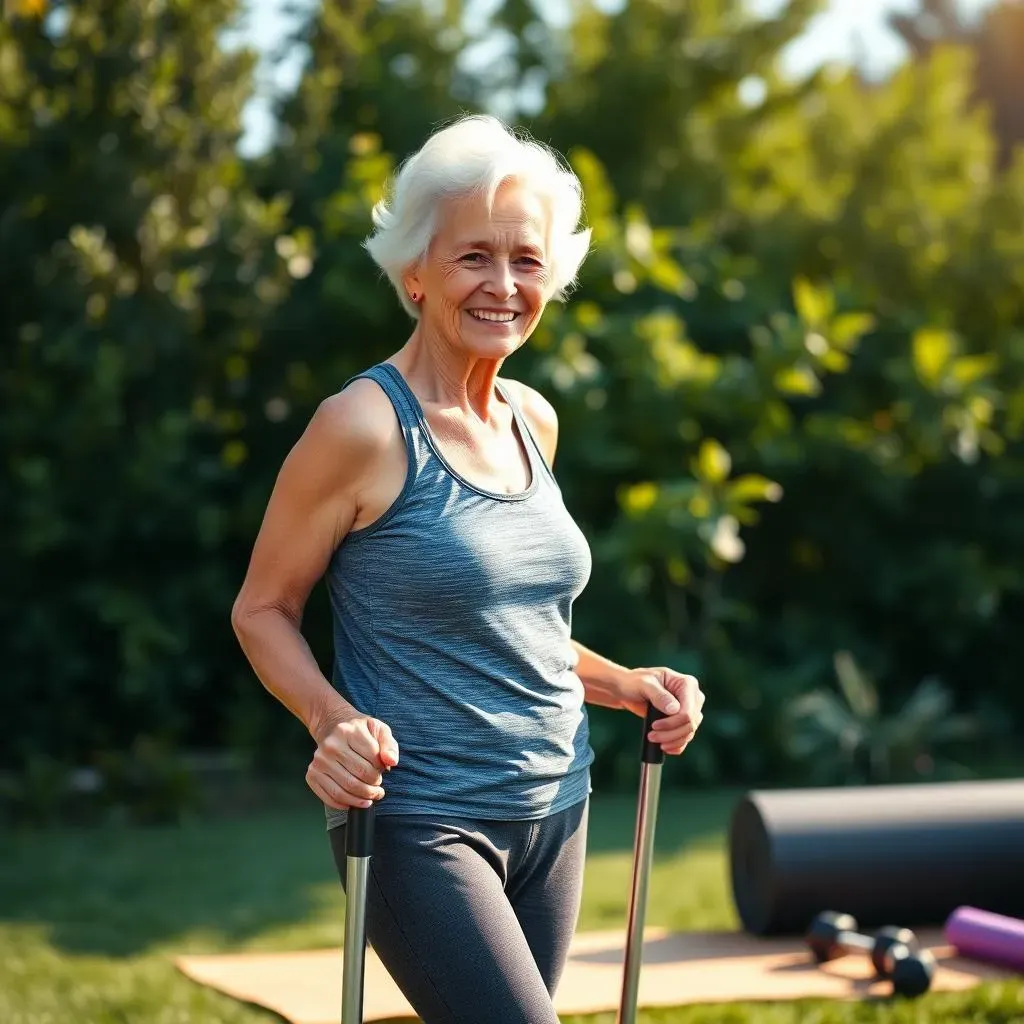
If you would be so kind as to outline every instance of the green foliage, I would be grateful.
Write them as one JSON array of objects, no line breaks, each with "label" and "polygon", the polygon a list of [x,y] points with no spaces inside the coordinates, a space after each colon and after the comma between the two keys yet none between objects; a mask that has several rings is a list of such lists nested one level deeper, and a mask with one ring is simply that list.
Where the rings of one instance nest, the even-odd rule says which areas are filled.
[{"label": "green foliage", "polygon": [[53,826],[62,824],[93,825],[104,822],[127,822],[147,824],[178,823],[197,811],[203,802],[197,774],[181,755],[166,743],[140,734],[132,740],[129,749],[100,750],[94,756],[91,764],[77,767],[47,755],[31,755],[20,770],[0,774],[0,821],[13,825]]},{"label": "green foliage", "polygon": [[951,44],[967,49],[974,58],[975,101],[985,109],[999,146],[999,165],[1005,167],[1012,161],[1014,152],[1024,141],[1024,110],[1019,99],[1024,89],[1024,73],[1020,55],[1024,42],[1024,7],[1016,0],[986,4],[970,24],[951,0],[921,0],[919,10],[890,12],[887,20],[903,39],[914,59],[926,59],[938,49]]},{"label": "green foliage", "polygon": [[[499,4],[492,23],[506,33],[507,57],[479,67],[464,56],[480,39],[453,4],[329,4],[315,10],[297,35],[307,57],[299,89],[279,103],[280,132],[268,154],[239,158],[240,108],[251,87],[252,55],[216,45],[239,13],[233,1],[82,0],[53,19],[0,25],[0,258],[5,316],[0,324],[1,563],[10,568],[0,610],[6,671],[0,701],[12,800],[44,819],[56,813],[52,769],[126,758],[166,813],[178,801],[174,772],[144,771],[137,736],[163,750],[231,746],[258,754],[261,766],[293,763],[309,740],[254,679],[230,633],[229,612],[281,461],[320,400],[405,341],[410,322],[360,246],[387,174],[436,127],[462,110],[501,103],[535,111],[523,124],[564,152],[582,180],[595,244],[570,303],[550,307],[531,342],[506,370],[545,391],[561,416],[558,473],[567,502],[595,549],[595,574],[575,613],[576,636],[620,661],[698,671],[710,696],[701,738],[669,767],[669,778],[747,782],[807,778],[809,750],[843,775],[830,721],[858,721],[870,747],[908,707],[938,725],[987,703],[1019,726],[1024,706],[1014,667],[1024,656],[1017,620],[1024,606],[1024,536],[1016,510],[1024,499],[1024,159],[1004,160],[973,88],[973,43],[935,47],[878,84],[840,68],[791,83],[778,72],[778,52],[805,27],[817,4],[793,0],[773,22],[761,23],[737,0],[682,6],[639,0],[611,13],[581,2],[565,30],[548,27],[525,2]],[[594,709],[599,783],[625,784],[635,721]],[[837,651],[847,651],[876,683],[880,712],[869,722],[827,692]],[[315,592],[303,629],[325,670],[332,655],[326,601]],[[804,724],[817,738],[793,745],[792,702]],[[997,752],[998,736],[987,731],[972,756]],[[914,687],[931,676],[943,679],[943,692]]]},{"label": "green foliage", "polygon": [[0,327],[0,434],[5,439],[0,560],[9,570],[1,628],[6,664],[0,718],[11,727],[0,758],[10,766],[42,752],[83,764],[96,749],[128,749],[137,733],[169,740],[220,741],[225,707],[219,694],[227,678],[224,633],[238,570],[230,549],[235,490],[247,453],[234,396],[243,388],[262,320],[277,300],[284,275],[271,248],[284,208],[252,194],[238,153],[239,107],[248,90],[249,55],[221,52],[216,35],[235,10],[230,2],[86,4],[69,5],[58,25],[17,22],[0,29],[0,131],[5,154],[0,170],[6,209],[0,222],[5,316]]},{"label": "green foliage", "polygon": [[[680,173],[662,169],[659,187],[647,187],[654,158],[633,160],[637,147],[618,147],[620,118],[578,118],[559,82],[538,125],[565,125],[564,140],[589,147],[582,162],[591,221],[600,227],[595,265],[576,301],[594,300],[593,329],[572,331],[574,376],[545,360],[546,383],[564,382],[560,411],[589,441],[585,464],[564,469],[571,483],[587,475],[581,498],[613,583],[583,606],[579,627],[586,636],[619,636],[619,650],[648,662],[652,651],[706,676],[716,714],[730,723],[727,736],[708,729],[684,761],[696,772],[751,779],[807,772],[792,763],[780,711],[797,695],[822,685],[836,650],[851,647],[897,694],[908,695],[914,680],[938,673],[950,682],[954,703],[974,700],[979,658],[985,663],[985,693],[1019,709],[1014,682],[984,651],[1009,643],[1006,617],[1020,602],[1020,553],[1009,504],[1019,487],[1019,399],[1022,307],[1013,257],[1021,240],[1021,201],[1007,205],[1007,188],[1020,188],[1020,166],[1004,176],[993,172],[993,145],[983,118],[970,108],[969,53],[945,49],[870,91],[851,73],[836,73],[793,87],[766,75],[766,101],[742,116],[728,89],[702,89],[685,70],[665,71],[687,130],[708,122],[708,162],[696,166],[689,146]],[[724,450],[741,473],[759,476],[783,498],[732,530],[698,532],[694,512],[709,508],[693,463],[702,445]],[[651,23],[668,40],[667,13],[632,4],[611,23],[592,13],[575,29],[592,41],[586,91],[628,94],[613,68]],[[662,108],[640,103],[628,119],[630,132],[671,148],[676,119]],[[739,556],[726,573],[714,572],[714,539]],[[603,510],[590,496],[611,491],[621,496],[621,510]],[[754,117],[757,129],[744,134],[724,130],[732,117]],[[741,34],[721,35],[721,46],[740,45]],[[624,588],[631,598],[627,619],[617,596]]]},{"label": "green foliage", "polygon": [[886,715],[877,686],[860,669],[848,651],[836,654],[835,667],[839,691],[815,690],[794,701],[786,711],[791,726],[787,744],[793,756],[807,765],[808,779],[820,784],[834,784],[846,781],[863,784],[961,778],[970,773],[963,766],[935,754],[948,746],[977,740],[983,733],[983,721],[976,715],[956,714],[949,690],[934,677],[922,681],[898,710]]}]

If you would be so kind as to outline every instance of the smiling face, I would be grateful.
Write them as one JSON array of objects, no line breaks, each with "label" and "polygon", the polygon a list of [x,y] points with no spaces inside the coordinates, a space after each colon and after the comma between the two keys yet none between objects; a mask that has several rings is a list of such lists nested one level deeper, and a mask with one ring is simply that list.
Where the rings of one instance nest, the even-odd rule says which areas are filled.
[{"label": "smiling face", "polygon": [[547,244],[547,212],[540,198],[513,180],[501,184],[489,212],[482,195],[447,199],[441,210],[438,229],[423,261],[405,280],[408,291],[419,295],[421,329],[448,344],[480,358],[501,359],[513,353],[527,340],[539,321],[551,292]]}]

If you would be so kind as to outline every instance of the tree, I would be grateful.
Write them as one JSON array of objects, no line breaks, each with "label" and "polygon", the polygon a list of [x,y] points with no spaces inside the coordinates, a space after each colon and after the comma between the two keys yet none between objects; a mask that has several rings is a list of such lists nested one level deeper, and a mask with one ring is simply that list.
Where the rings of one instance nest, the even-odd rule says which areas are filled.
[{"label": "tree", "polygon": [[968,22],[959,12],[953,0],[922,0],[920,8],[912,13],[890,13],[888,21],[904,40],[916,60],[927,59],[938,47],[952,45],[969,49],[974,59],[974,102],[986,108],[991,118],[992,130],[998,140],[998,166],[1005,170],[1014,158],[1014,153],[1024,140],[1024,7],[1020,0],[1002,0],[989,6],[974,23]]},{"label": "tree", "polygon": [[6,203],[0,222],[0,264],[5,313],[0,329],[0,428],[6,460],[0,502],[5,512],[0,559],[8,569],[0,630],[8,668],[0,704],[0,720],[17,723],[0,756],[7,763],[45,752],[72,763],[88,760],[101,748],[125,749],[139,734],[209,743],[221,735],[228,709],[224,691],[230,598],[239,567],[222,557],[230,530],[229,488],[246,456],[235,399],[246,387],[247,366],[263,320],[286,285],[271,244],[282,210],[253,196],[237,153],[240,108],[248,94],[252,55],[220,48],[219,35],[237,14],[234,0],[86,0],[56,6],[46,21],[17,19],[0,27],[0,184]]}]

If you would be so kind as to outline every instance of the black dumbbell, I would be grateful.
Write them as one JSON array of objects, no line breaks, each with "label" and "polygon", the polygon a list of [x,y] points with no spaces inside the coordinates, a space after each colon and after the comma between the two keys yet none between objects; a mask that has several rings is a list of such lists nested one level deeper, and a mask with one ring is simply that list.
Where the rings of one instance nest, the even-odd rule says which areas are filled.
[{"label": "black dumbbell", "polygon": [[859,933],[857,921],[852,915],[832,912],[825,912],[817,916],[812,923],[807,935],[807,944],[819,963],[840,958],[854,951],[863,951],[868,953],[877,974],[883,977],[890,976],[886,966],[887,953],[899,942],[915,953],[919,947],[916,937],[910,929],[891,927],[882,928],[873,936]]},{"label": "black dumbbell", "polygon": [[856,919],[850,915],[826,911],[816,917],[809,928],[806,938],[807,945],[819,963],[839,958],[855,950],[868,953],[877,975],[892,980],[894,993],[916,997],[929,989],[935,968],[934,958],[930,952],[920,949],[916,936],[910,929],[894,927],[881,928],[874,936],[859,933]]},{"label": "black dumbbell", "polygon": [[902,943],[897,942],[889,948],[885,956],[887,976],[891,978],[894,994],[911,997],[920,996],[929,990],[936,968],[935,958],[930,951],[921,949],[912,950]]}]

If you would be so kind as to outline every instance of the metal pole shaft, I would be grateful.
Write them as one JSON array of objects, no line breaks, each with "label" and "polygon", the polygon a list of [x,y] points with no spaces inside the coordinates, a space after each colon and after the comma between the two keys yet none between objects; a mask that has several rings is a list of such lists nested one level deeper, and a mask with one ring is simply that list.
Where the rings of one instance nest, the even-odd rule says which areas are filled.
[{"label": "metal pole shaft", "polygon": [[635,832],[631,890],[628,916],[622,990],[616,1024],[636,1024],[640,971],[642,962],[644,923],[654,846],[654,840],[664,752],[658,744],[648,739],[654,722],[666,716],[658,709],[649,703],[644,722],[644,731],[640,758],[641,766],[640,787]]},{"label": "metal pole shaft", "polygon": [[342,995],[342,1024],[362,1024],[364,970],[365,966],[365,896],[369,865],[369,857],[348,857],[346,863],[346,888],[347,892],[345,926]]},{"label": "metal pole shaft", "polygon": [[362,1024],[366,941],[366,895],[372,849],[374,816],[374,807],[367,809],[350,809],[347,825],[346,848],[346,899],[342,991],[342,1024]]},{"label": "metal pole shaft", "polygon": [[662,764],[645,764],[641,768],[640,792],[635,835],[631,893],[626,940],[623,987],[617,1020],[618,1024],[635,1024],[643,946],[644,923],[653,853]]}]

